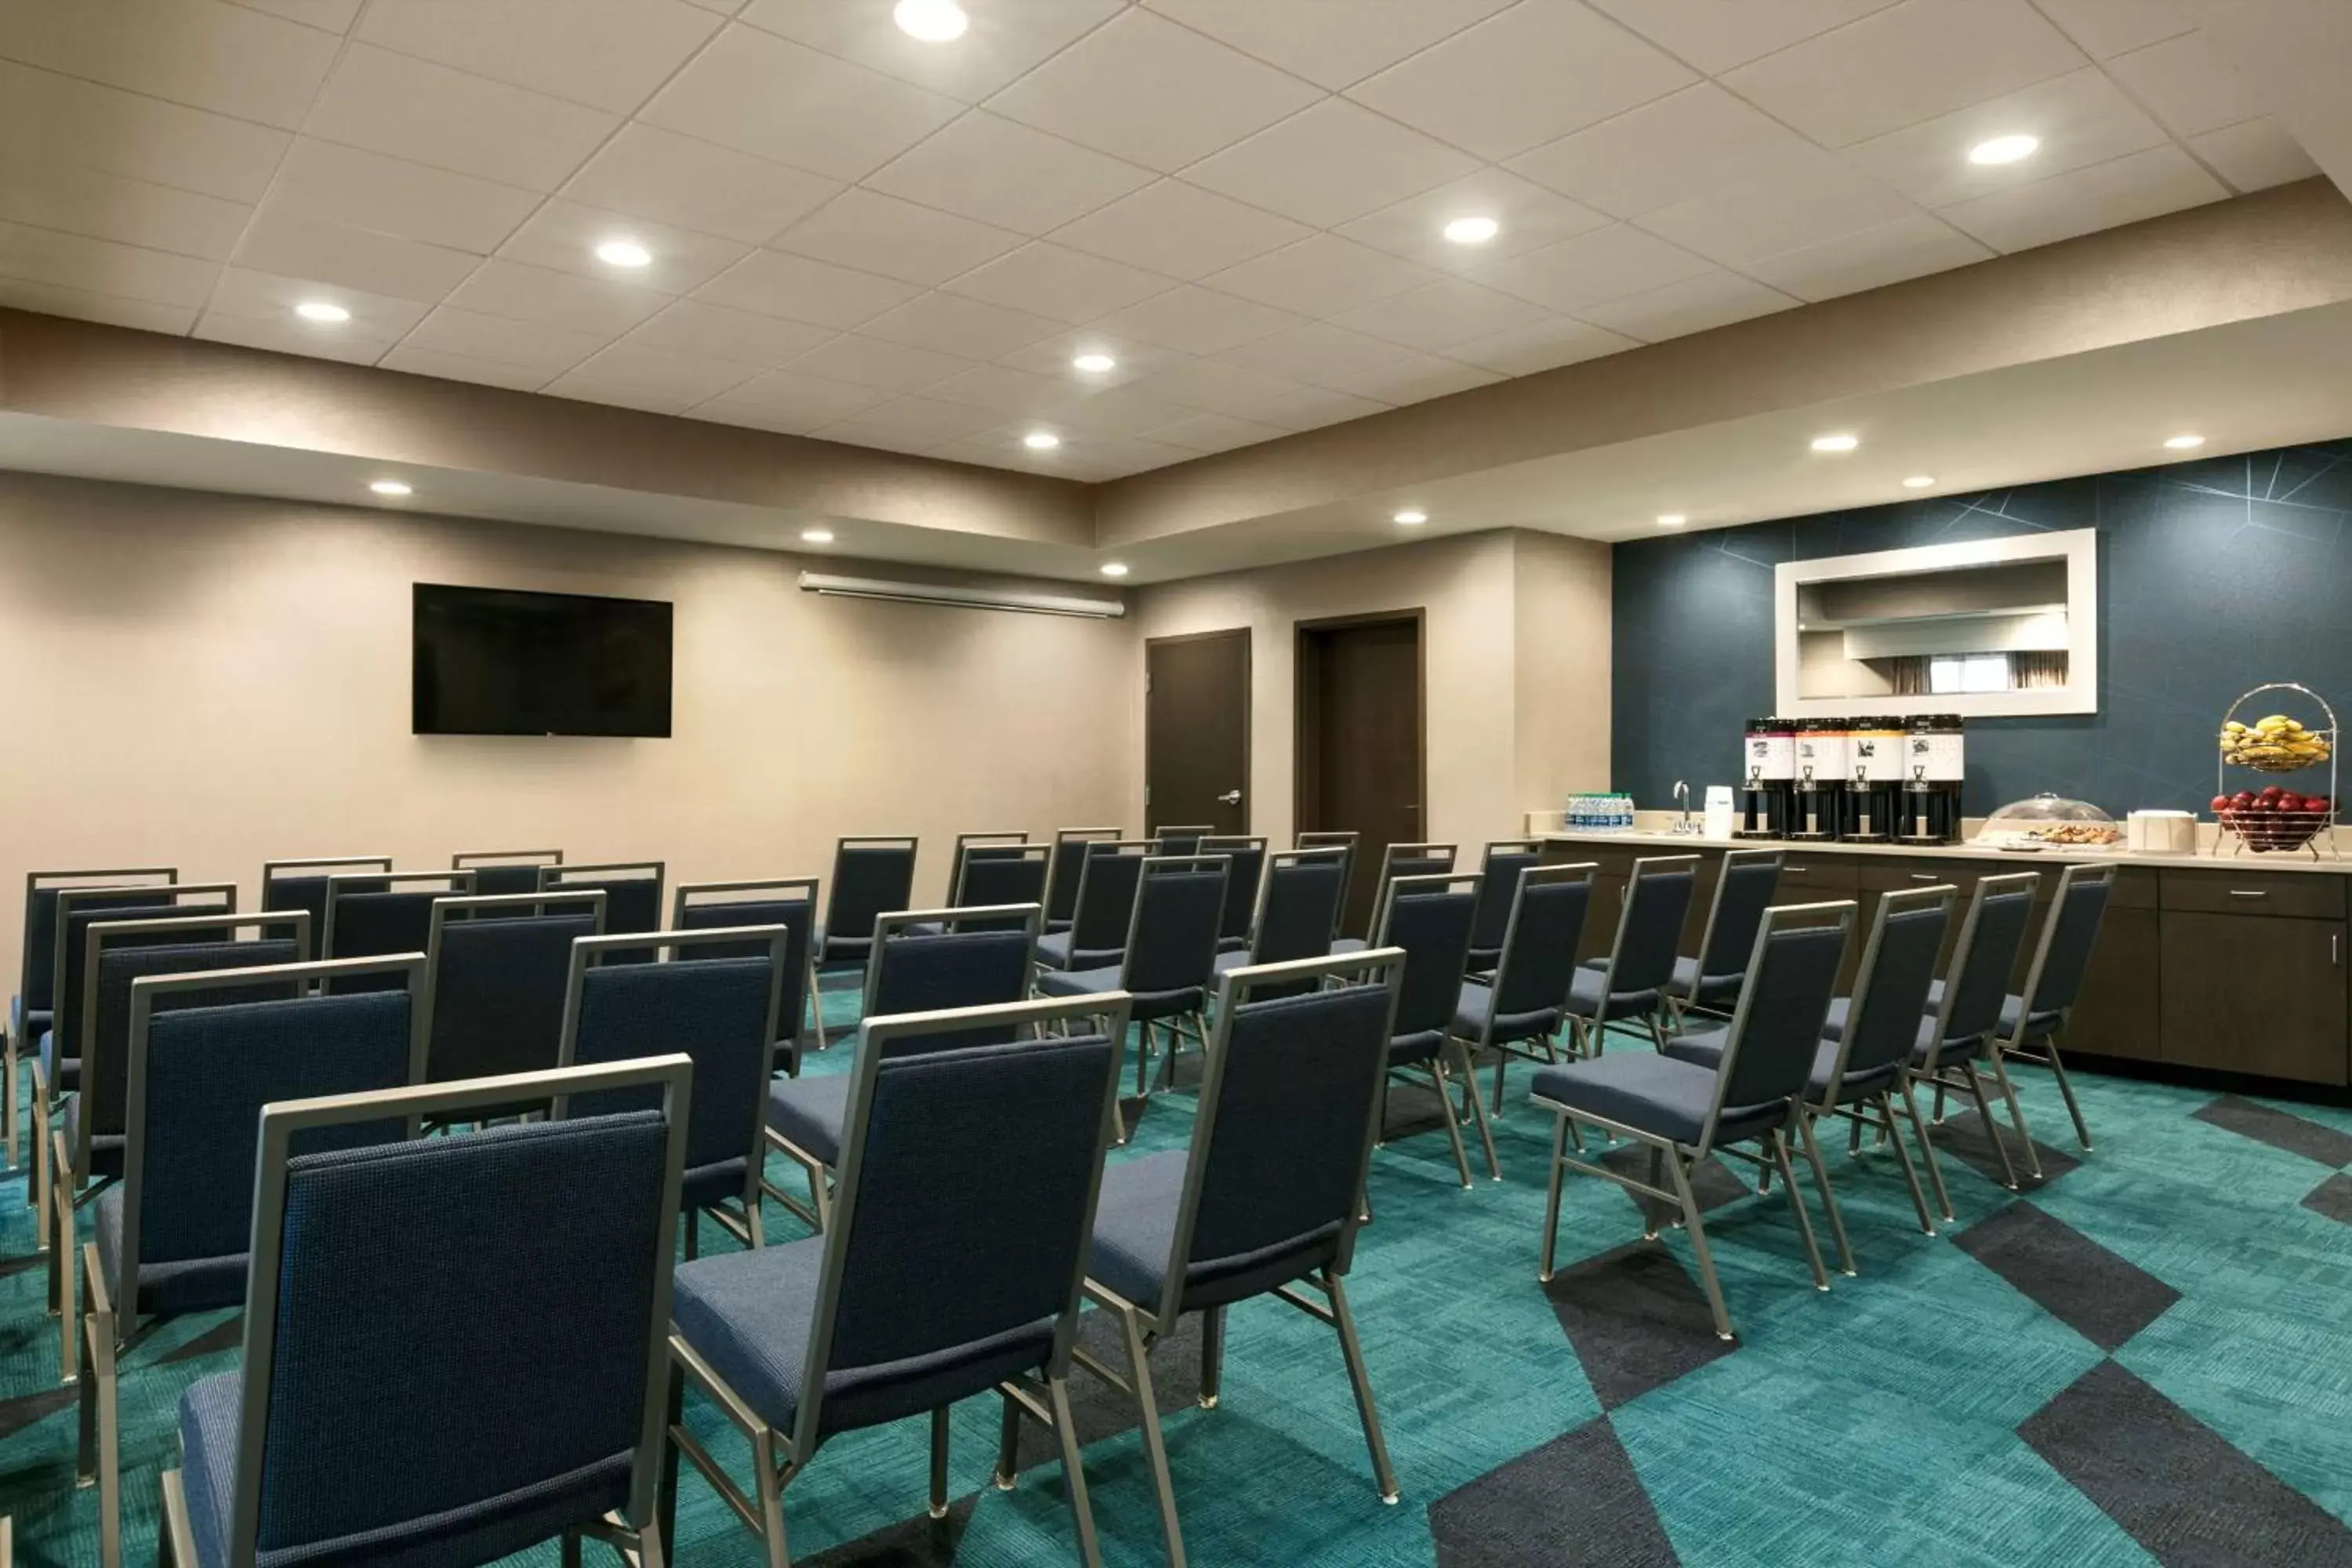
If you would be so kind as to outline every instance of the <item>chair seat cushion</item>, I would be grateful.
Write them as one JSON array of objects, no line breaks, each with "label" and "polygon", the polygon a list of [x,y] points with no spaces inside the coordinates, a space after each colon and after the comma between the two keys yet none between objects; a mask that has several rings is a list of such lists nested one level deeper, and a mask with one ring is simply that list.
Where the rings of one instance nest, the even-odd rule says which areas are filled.
[{"label": "chair seat cushion", "polygon": [[846,1104],[854,1075],[845,1071],[820,1077],[791,1079],[770,1084],[768,1126],[795,1147],[828,1166],[837,1164],[845,1126]]},{"label": "chair seat cushion", "polygon": [[1245,936],[1221,936],[1218,940],[1216,951],[1221,955],[1245,952],[1249,945],[1249,939]]},{"label": "chair seat cushion", "polygon": [[[248,1254],[240,1252],[214,1258],[164,1259],[143,1256],[138,1270],[139,1299],[134,1311],[163,1315],[212,1310],[242,1305],[246,1296]],[[100,1194],[95,1205],[94,1242],[109,1300],[121,1308],[126,1303],[120,1272],[125,1193],[119,1184]],[[152,1254],[164,1238],[142,1236],[142,1254]]]},{"label": "chair seat cushion", "polygon": [[56,1054],[53,1030],[44,1027],[37,1037],[36,1051],[51,1094],[58,1095],[79,1089],[79,1057],[59,1057]]},{"label": "chair seat cushion", "polygon": [[[1843,1039],[1851,1009],[1851,998],[1840,997],[1832,1001],[1823,1031],[1826,1038],[1834,1041]],[[1934,1012],[1922,1016],[1914,1046],[1913,1063],[1914,1067],[1924,1067],[1934,1039],[1937,1019]],[[1982,1056],[1982,1042],[1955,1043],[1947,1041],[1940,1055],[1940,1062],[1949,1064]]]},{"label": "chair seat cushion", "polygon": [[[88,1169],[78,1173],[83,1183],[101,1178],[119,1178],[123,1173],[125,1138],[121,1133],[93,1133]],[[65,1140],[69,1157],[78,1151],[84,1099],[79,1095],[66,1103],[62,1118]]]},{"label": "chair seat cushion", "polygon": [[1087,1277],[1134,1304],[1155,1309],[1161,1297],[1188,1160],[1188,1150],[1171,1150],[1112,1165],[1104,1171],[1087,1264]]},{"label": "chair seat cushion", "polygon": [[[1654,1052],[1626,1051],[1538,1068],[1530,1089],[1535,1098],[1679,1143],[1694,1145],[1701,1135],[1715,1095],[1717,1074],[1714,1069]],[[1753,1137],[1780,1123],[1786,1113],[1785,1101],[1760,1106],[1724,1109],[1715,1136],[1717,1144]]]},{"label": "chair seat cushion", "polygon": [[1490,972],[1500,963],[1501,952],[1500,947],[1479,947],[1474,946],[1466,952],[1465,969],[1467,973],[1482,973]]},{"label": "chair seat cushion", "polygon": [[1415,1065],[1436,1058],[1441,1053],[1447,1036],[1444,1030],[1433,1029],[1393,1037],[1389,1044],[1389,1065],[1392,1068]]},{"label": "chair seat cushion", "polygon": [[1330,945],[1329,951],[1334,956],[1366,952],[1368,945],[1366,940],[1349,937],[1341,937],[1334,940]]},{"label": "chair seat cushion", "polygon": [[[2015,1037],[2024,1007],[2023,997],[2011,994],[2004,996],[1999,1017],[1999,1031],[2004,1040]],[[2059,1023],[2062,1015],[2054,1011],[2044,1011],[2033,1015],[2026,1038],[2030,1040],[2046,1037]],[[1944,981],[1938,980],[1931,983],[1927,1005],[1931,1009],[1940,1006],[1944,990]]]},{"label": "chair seat cushion", "polygon": [[1035,989],[1042,996],[1072,997],[1109,993],[1120,990],[1121,970],[1114,966],[1080,971],[1057,969],[1045,972],[1037,976]]},{"label": "chair seat cushion", "polygon": [[1036,946],[1036,961],[1041,964],[1053,969],[1069,968],[1073,936],[1072,931],[1065,930],[1057,932],[1049,932],[1041,936]]},{"label": "chair seat cushion", "polygon": [[241,1372],[231,1370],[200,1379],[184,1389],[178,1407],[184,1488],[197,1563],[181,1568],[224,1568],[228,1520],[232,1511],[235,1463],[241,1398]]},{"label": "chair seat cushion", "polygon": [[1698,959],[1695,957],[1679,957],[1675,960],[1672,976],[1664,988],[1666,994],[1679,1000],[1698,1004],[1725,1003],[1736,1001],[1744,984],[1744,973],[1700,975]]},{"label": "chair seat cushion", "polygon": [[1462,986],[1452,1032],[1470,1040],[1487,1039],[1490,1043],[1503,1044],[1549,1036],[1558,1029],[1563,1018],[1559,1009],[1543,1009],[1532,1012],[1508,1015],[1494,1019],[1492,1035],[1486,1034],[1494,1003],[1493,988],[1481,982],[1465,981]]},{"label": "chair seat cushion", "polygon": [[714,1206],[729,1199],[740,1199],[745,1195],[747,1158],[740,1155],[698,1166],[689,1166],[681,1173],[680,1209],[685,1212]]},{"label": "chair seat cushion", "polygon": [[[1727,1027],[1721,1026],[1689,1030],[1667,1039],[1666,1052],[1670,1057],[1714,1070],[1719,1067],[1727,1036]],[[1807,1100],[1817,1104],[1828,1093],[1830,1075],[1836,1069],[1840,1041],[1825,1038],[1820,1044],[1808,1079]],[[1839,1100],[1843,1104],[1875,1092],[1894,1070],[1890,1068],[1864,1078],[1849,1073],[1840,1085]]]},{"label": "chair seat cushion", "polygon": [[1569,1011],[1586,1019],[1605,1022],[1653,1013],[1658,1006],[1659,993],[1648,990],[1612,992],[1604,999],[1603,991],[1608,976],[1604,968],[1580,967],[1573,972],[1568,1004]]}]

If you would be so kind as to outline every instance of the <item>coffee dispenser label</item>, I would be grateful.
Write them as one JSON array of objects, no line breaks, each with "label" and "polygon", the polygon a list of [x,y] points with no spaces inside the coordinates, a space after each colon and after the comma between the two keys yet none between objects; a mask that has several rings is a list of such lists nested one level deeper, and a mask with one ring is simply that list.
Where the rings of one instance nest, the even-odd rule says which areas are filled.
[{"label": "coffee dispenser label", "polygon": [[1960,783],[1965,777],[1963,736],[1952,733],[1926,733],[1908,736],[1908,773],[1912,778],[1933,783]]},{"label": "coffee dispenser label", "polygon": [[1795,738],[1787,734],[1750,734],[1747,739],[1748,777],[1751,780],[1783,781],[1795,777]]}]

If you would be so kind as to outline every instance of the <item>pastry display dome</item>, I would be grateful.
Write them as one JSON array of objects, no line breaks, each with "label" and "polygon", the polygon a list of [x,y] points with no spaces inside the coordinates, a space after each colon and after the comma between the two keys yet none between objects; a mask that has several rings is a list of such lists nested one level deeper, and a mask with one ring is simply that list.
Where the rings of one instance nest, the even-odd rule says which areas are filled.
[{"label": "pastry display dome", "polygon": [[2003,806],[1988,817],[1976,841],[1998,847],[2026,848],[2053,847],[2094,847],[2119,844],[2125,836],[2121,827],[2105,811],[2090,803],[2044,792]]}]

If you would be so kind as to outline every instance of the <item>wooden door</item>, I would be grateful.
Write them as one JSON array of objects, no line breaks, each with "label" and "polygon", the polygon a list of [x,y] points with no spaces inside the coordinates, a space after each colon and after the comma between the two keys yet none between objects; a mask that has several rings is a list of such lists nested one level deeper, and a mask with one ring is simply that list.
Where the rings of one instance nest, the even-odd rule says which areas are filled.
[{"label": "wooden door", "polygon": [[1251,711],[1251,644],[1246,627],[1191,636],[1150,639],[1147,644],[1146,745],[1146,832],[1163,825],[1208,825],[1216,835],[1239,835],[1248,830],[1249,723]]},{"label": "wooden door", "polygon": [[2162,1062],[2338,1086],[2347,1082],[2346,968],[2344,921],[2194,911],[2168,907],[2161,915],[2159,1051]]},{"label": "wooden door", "polygon": [[1327,623],[1300,623],[1297,663],[1297,823],[1301,830],[1352,829],[1360,835],[1343,921],[1345,931],[1361,935],[1368,922],[1384,849],[1391,844],[1425,840],[1422,621],[1419,612]]}]

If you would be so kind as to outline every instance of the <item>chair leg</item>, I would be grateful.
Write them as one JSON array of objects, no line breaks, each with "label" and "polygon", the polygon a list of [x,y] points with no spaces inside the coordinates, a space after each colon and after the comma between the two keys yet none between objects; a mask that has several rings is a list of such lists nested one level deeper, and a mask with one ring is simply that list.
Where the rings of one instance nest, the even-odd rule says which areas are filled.
[{"label": "chair leg", "polygon": [[1199,1405],[1202,1409],[1216,1409],[1220,1404],[1222,1363],[1225,1324],[1225,1309],[1221,1306],[1202,1311]]},{"label": "chair leg", "polygon": [[[53,1232],[49,1205],[51,1194],[50,1144],[46,1076],[37,1064],[33,1070],[33,1108],[31,1199],[36,1212],[36,1249],[46,1253]],[[55,1310],[56,1302],[50,1301],[49,1310]]]},{"label": "chair leg", "polygon": [[2023,1148],[2029,1173],[2037,1181],[2043,1180],[2043,1173],[2035,1145],[2011,1079],[2007,1073],[2002,1048],[1996,1045],[1990,1054],[1995,1079],[2004,1098],[2011,1123]]},{"label": "chair leg", "polygon": [[1797,1116],[1805,1154],[1822,1199],[1839,1258],[1840,1272],[1849,1278],[1855,1277],[1858,1272],[1840,1209],[1819,1149],[1812,1112],[1801,1105]]},{"label": "chair leg", "polygon": [[1554,1278],[1557,1234],[1565,1170],[1565,1153],[1570,1118],[1563,1112],[1558,1114],[1549,1163],[1546,1211],[1540,1253],[1538,1277],[1540,1282],[1549,1282]]},{"label": "chair leg", "polygon": [[[61,1384],[72,1384],[78,1376],[79,1358],[79,1329],[76,1290],[75,1210],[72,1187],[68,1184],[63,1191],[53,1193],[51,1201],[57,1230],[51,1240],[49,1265],[59,1319],[59,1361]],[[62,1131],[57,1135],[53,1163],[57,1169],[65,1169]]]},{"label": "chair leg", "polygon": [[1327,1269],[1321,1279],[1330,1300],[1333,1321],[1339,1335],[1370,1454],[1378,1490],[1383,1503],[1395,1504],[1401,1500],[1401,1490],[1391,1465],[1378,1416],[1359,1337],[1340,1276]]},{"label": "chair leg", "polygon": [[[1658,1201],[1644,1193],[1637,1195],[1643,1220],[1643,1240],[1652,1241],[1658,1239],[1660,1220]],[[1664,1152],[1653,1144],[1647,1156],[1646,1183],[1654,1189],[1664,1182],[1663,1163]]]},{"label": "chair leg", "polygon": [[2093,1143],[2086,1121],[2081,1110],[2058,1047],[2055,1032],[2044,1045],[2047,1061],[2075,1128],[2080,1146],[2086,1152],[2093,1151]]},{"label": "chair leg", "polygon": [[1889,1091],[1882,1091],[1874,1102],[1888,1131],[1894,1134],[1889,1139],[1910,1193],[1923,1234],[1932,1237],[1936,1234],[1936,1227],[1919,1183],[1916,1169],[1908,1151],[1895,1126],[1895,1113]]},{"label": "chair leg", "polygon": [[1017,1480],[1017,1455],[1022,1408],[1010,1393],[1002,1396],[1003,1408],[1001,1418],[998,1457],[993,1479],[997,1490],[1013,1491]]},{"label": "chair leg", "polygon": [[1916,1142],[1939,1210],[1947,1223],[1955,1220],[1956,1216],[1927,1130],[1917,1107],[1911,1079],[1906,1071],[1900,1079],[1906,1116]]},{"label": "chair leg", "polygon": [[790,1556],[781,1498],[782,1481],[774,1459],[772,1434],[764,1429],[752,1439],[752,1460],[757,1488],[757,1500],[762,1521],[761,1533],[769,1568],[790,1568]]},{"label": "chair leg", "polygon": [[0,1133],[5,1133],[5,1170],[16,1170],[21,1139],[19,1100],[19,1043],[13,1028],[7,1033],[5,1042],[5,1054],[0,1054]]},{"label": "chair leg", "polygon": [[560,1550],[560,1559],[561,1568],[583,1568],[583,1559],[582,1536],[575,1531],[567,1531],[561,1536]]},{"label": "chair leg", "polygon": [[940,1405],[931,1411],[929,1427],[929,1516],[935,1521],[945,1520],[948,1514],[950,1438],[950,1405]]},{"label": "chair leg", "polygon": [[[1500,1181],[1498,1161],[1488,1119],[1483,1103],[1475,1089],[1475,1076],[1466,1044],[1456,1038],[1450,1042],[1461,1054],[1461,1071],[1470,1091],[1465,1097],[1475,1125],[1491,1180]],[[1452,1113],[1449,1102],[1449,1118]]]},{"label": "chair leg", "polygon": [[1665,1163],[1682,1209],[1685,1227],[1691,1239],[1703,1289],[1709,1303],[1718,1338],[1727,1342],[1735,1338],[1712,1258],[1700,1212],[1679,1150],[1670,1151]]},{"label": "chair leg", "polygon": [[1148,1350],[1144,1343],[1138,1317],[1132,1307],[1117,1308],[1129,1358],[1130,1385],[1139,1403],[1144,1445],[1157,1495],[1157,1500],[1168,1552],[1169,1568],[1184,1568],[1185,1557],[1170,1472],[1148,1362]]},{"label": "chair leg", "polygon": [[[1136,1093],[1139,1099],[1150,1094],[1149,1076],[1153,1047],[1153,1026],[1148,1019],[1139,1025],[1137,1031]],[[1171,1046],[1170,1056],[1171,1080],[1172,1085],[1173,1049]]]},{"label": "chair leg", "polygon": [[1809,1216],[1795,1182],[1789,1157],[1785,1128],[1773,1130],[1768,1136],[1769,1149],[1785,1187],[1790,1205],[1805,1248],[1817,1289],[1826,1291],[1829,1288],[1827,1274],[1818,1249]]},{"label": "chair leg", "polygon": [[1462,1188],[1468,1190],[1473,1184],[1465,1149],[1454,1112],[1449,1086],[1443,1061],[1433,1058],[1426,1065],[1441,1104],[1444,1124]]},{"label": "chair leg", "polygon": [[[1082,1564],[1087,1568],[1099,1568],[1101,1557],[1083,1468],[1082,1456],[1075,1429],[1066,1375],[1056,1375],[1048,1379],[1048,1391]],[[1008,1420],[1018,1420],[1008,1406]]]},{"label": "chair leg", "polygon": [[1986,1134],[1999,1157],[2003,1172],[2003,1184],[2008,1190],[2018,1191],[2020,1184],[2003,1135],[1994,1121],[1980,1077],[1971,1061],[1960,1064],[1959,1070],[1965,1075],[1967,1089],[1974,1102]]},{"label": "chair leg", "polygon": [[[121,1498],[118,1372],[112,1313],[93,1313],[84,1320],[89,1336],[89,1364],[83,1374],[81,1394],[84,1437],[93,1443],[100,1524],[100,1568],[121,1568]],[[89,1263],[95,1268],[95,1250]],[[80,1468],[89,1467],[89,1455]]]}]

